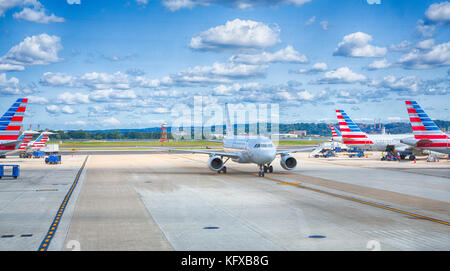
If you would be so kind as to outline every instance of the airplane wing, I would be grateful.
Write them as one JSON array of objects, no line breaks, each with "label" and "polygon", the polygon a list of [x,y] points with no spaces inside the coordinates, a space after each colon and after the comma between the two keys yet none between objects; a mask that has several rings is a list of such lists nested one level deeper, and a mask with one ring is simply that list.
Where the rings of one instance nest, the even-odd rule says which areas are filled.
[{"label": "airplane wing", "polygon": [[276,155],[285,155],[290,153],[301,152],[312,150],[313,150],[317,147],[315,146],[313,147],[307,147],[300,149],[295,149],[281,150],[277,150]]},{"label": "airplane wing", "polygon": [[212,151],[195,150],[191,149],[176,149],[160,147],[150,147],[151,149],[155,149],[164,150],[170,152],[183,152],[192,153],[207,154],[211,156],[222,156],[226,157],[235,158],[237,159],[241,157],[238,152],[230,153],[231,152]]}]

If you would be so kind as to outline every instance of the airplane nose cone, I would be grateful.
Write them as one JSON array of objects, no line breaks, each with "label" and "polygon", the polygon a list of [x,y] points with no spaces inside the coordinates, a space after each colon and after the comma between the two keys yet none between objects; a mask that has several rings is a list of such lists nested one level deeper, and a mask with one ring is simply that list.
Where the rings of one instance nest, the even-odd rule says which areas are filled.
[{"label": "airplane nose cone", "polygon": [[271,162],[274,160],[276,152],[274,151],[276,150],[260,150],[254,158],[254,162],[258,163],[259,164],[266,164]]}]

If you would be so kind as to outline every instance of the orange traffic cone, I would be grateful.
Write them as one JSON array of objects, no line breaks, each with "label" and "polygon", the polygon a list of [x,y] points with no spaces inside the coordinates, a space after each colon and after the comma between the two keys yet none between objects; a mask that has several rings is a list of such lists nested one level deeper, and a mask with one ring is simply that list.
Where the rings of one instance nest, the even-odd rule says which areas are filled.
[{"label": "orange traffic cone", "polygon": [[416,163],[416,159],[414,159],[414,165]]}]

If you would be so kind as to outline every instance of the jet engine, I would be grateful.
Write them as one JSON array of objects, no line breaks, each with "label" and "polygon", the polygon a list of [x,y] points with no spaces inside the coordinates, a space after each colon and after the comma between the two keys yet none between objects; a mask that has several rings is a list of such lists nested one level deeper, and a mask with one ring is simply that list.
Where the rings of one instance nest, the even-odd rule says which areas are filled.
[{"label": "jet engine", "polygon": [[281,166],[286,170],[291,170],[295,168],[297,164],[297,162],[295,158],[290,155],[285,155],[281,157],[280,162]]},{"label": "jet engine", "polygon": [[220,157],[216,156],[211,156],[208,161],[208,167],[213,171],[219,171],[223,168],[224,164],[223,160]]}]

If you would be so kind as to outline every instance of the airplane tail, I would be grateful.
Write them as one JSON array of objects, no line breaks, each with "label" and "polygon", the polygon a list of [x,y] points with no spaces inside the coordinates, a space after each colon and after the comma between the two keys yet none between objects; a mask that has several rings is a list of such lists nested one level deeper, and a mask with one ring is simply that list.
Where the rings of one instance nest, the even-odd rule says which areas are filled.
[{"label": "airplane tail", "polygon": [[20,137],[19,137],[18,141],[21,141],[20,146],[19,144],[18,150],[24,151],[25,150],[26,150],[31,141],[34,134],[37,134],[37,132],[33,131],[24,131]]},{"label": "airplane tail", "polygon": [[20,98],[14,103],[0,119],[0,143],[5,143],[13,141],[18,141],[20,133],[24,115],[28,101],[28,98]]},{"label": "airplane tail", "polygon": [[332,136],[333,138],[342,137],[342,136],[339,130],[337,129],[332,125],[330,125],[330,127],[332,132]]},{"label": "airplane tail", "polygon": [[343,143],[347,145],[363,145],[374,144],[368,137],[351,119],[343,110],[336,110],[337,117],[339,125],[340,130],[342,134]]},{"label": "airplane tail", "polygon": [[427,145],[431,144],[430,147],[447,147],[448,143],[444,142],[439,142],[439,139],[449,139],[449,137],[442,131],[439,128],[424,111],[418,104],[416,101],[405,101],[406,106],[415,139],[422,141],[428,141],[433,140],[433,142],[428,142]]},{"label": "airplane tail", "polygon": [[34,142],[31,147],[34,148],[38,148],[45,147],[45,145],[49,139],[49,135],[54,133],[46,132],[42,132],[39,136]]}]

